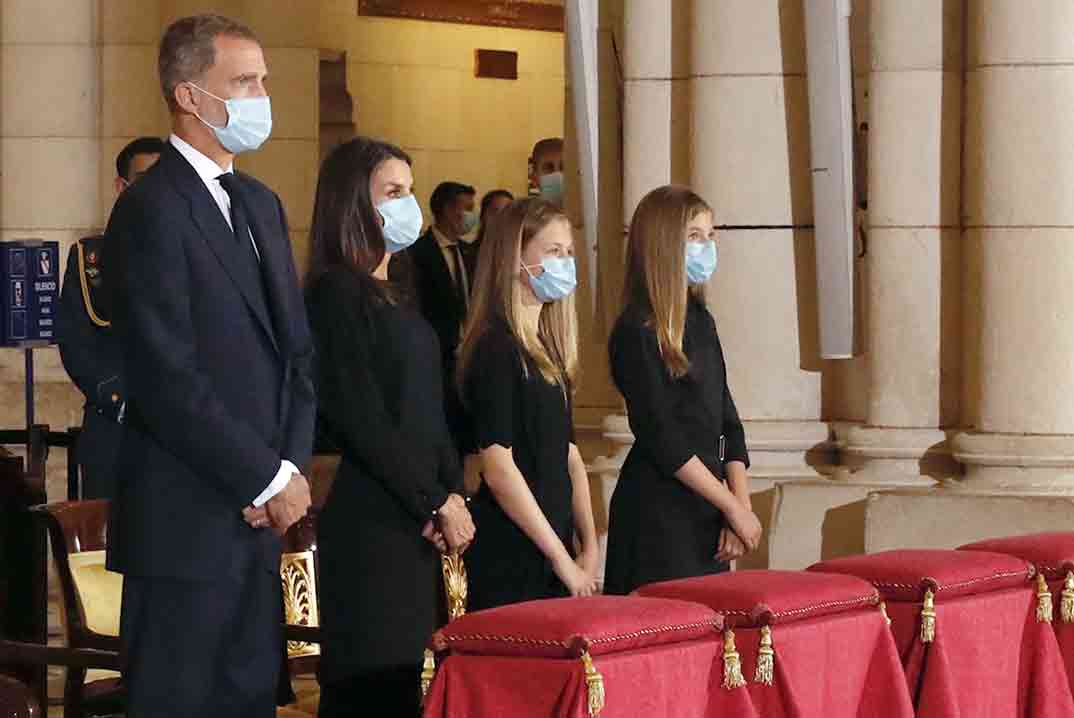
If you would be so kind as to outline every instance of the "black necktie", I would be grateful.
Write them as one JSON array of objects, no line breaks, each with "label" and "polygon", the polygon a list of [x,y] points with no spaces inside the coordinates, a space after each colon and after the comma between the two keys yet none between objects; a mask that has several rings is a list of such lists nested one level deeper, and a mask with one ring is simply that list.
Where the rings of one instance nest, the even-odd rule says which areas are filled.
[{"label": "black necktie", "polygon": [[270,299],[273,295],[271,278],[267,276],[268,268],[259,256],[247,217],[247,213],[239,180],[234,173],[224,173],[216,178],[229,196],[231,221],[235,239],[238,243],[239,254],[242,258],[242,271],[246,273],[247,279],[260,295],[265,303],[274,326],[277,319],[274,304]]},{"label": "black necktie", "polygon": [[469,296],[469,284],[468,277],[464,260],[460,245],[457,242],[449,247],[455,263],[456,274],[455,281],[457,293],[463,306],[468,308]]},{"label": "black necktie", "polygon": [[245,248],[254,261],[259,263],[259,258],[253,243],[253,239],[239,187],[239,181],[234,173],[229,172],[220,175],[216,178],[230,197],[230,209],[231,223],[235,238],[241,247]]}]

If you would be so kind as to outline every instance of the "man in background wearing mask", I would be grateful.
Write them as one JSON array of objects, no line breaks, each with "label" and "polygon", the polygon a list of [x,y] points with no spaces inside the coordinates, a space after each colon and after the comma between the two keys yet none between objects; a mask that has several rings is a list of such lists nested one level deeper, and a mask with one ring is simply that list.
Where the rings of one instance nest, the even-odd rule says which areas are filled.
[{"label": "man in background wearing mask", "polygon": [[[122,435],[121,426],[125,411],[126,390],[122,370],[122,353],[111,326],[103,268],[101,264],[104,235],[81,238],[70,251],[56,315],[56,333],[62,361],[68,374],[85,397],[84,416],[75,454],[82,473],[82,499],[110,499],[114,497],[116,460]],[[116,158],[115,190],[118,195],[156,164],[165,144],[157,137],[141,137],[126,145]]]},{"label": "man in background wearing mask", "polygon": [[531,196],[538,195],[558,206],[562,206],[563,182],[563,161],[564,143],[562,138],[545,138],[535,143],[529,162],[529,192]]},{"label": "man in background wearing mask", "polygon": [[409,259],[421,312],[437,333],[441,347],[447,421],[457,448],[464,457],[471,450],[469,434],[454,379],[455,358],[461,330],[466,317],[479,247],[463,238],[476,228],[478,221],[475,205],[476,192],[474,187],[451,181],[439,183],[430,197],[430,207],[433,217],[433,224],[406,253]]},{"label": "man in background wearing mask", "polygon": [[108,568],[124,574],[121,620],[128,718],[213,715],[274,717],[278,674],[283,658],[280,534],[307,513],[311,490],[298,468],[310,460],[316,406],[311,373],[312,343],[297,279],[283,208],[277,195],[254,178],[232,171],[235,154],[258,149],[272,130],[271,106],[264,84],[267,72],[261,46],[249,27],[216,14],[179,19],[164,32],[159,53],[160,82],[174,129],[156,167],[120,196],[108,226],[109,273],[115,272],[113,322],[126,359],[127,406],[109,529]]}]

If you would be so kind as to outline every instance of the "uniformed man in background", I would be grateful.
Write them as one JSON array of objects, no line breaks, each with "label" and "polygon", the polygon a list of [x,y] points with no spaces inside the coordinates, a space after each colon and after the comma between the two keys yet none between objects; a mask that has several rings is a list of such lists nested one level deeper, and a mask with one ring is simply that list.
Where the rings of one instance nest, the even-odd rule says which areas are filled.
[{"label": "uniformed man in background", "polygon": [[[94,236],[79,240],[69,253],[56,320],[56,334],[64,367],[86,399],[83,422],[75,452],[82,476],[81,499],[112,499],[115,485],[114,468],[122,434],[121,430],[125,409],[125,398],[121,352],[110,328],[110,314],[101,267],[103,236]],[[130,142],[116,157],[115,192],[120,194],[156,163],[164,146],[161,139],[154,137],[143,137]]]}]

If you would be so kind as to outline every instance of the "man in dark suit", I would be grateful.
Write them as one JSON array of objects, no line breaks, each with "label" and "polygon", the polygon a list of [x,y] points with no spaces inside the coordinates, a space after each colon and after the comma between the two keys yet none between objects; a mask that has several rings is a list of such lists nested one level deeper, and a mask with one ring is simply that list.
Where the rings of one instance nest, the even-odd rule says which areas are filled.
[{"label": "man in dark suit", "polygon": [[[112,329],[102,266],[104,236],[81,238],[70,250],[56,317],[56,333],[62,361],[68,374],[85,397],[83,421],[75,452],[82,474],[81,497],[87,499],[111,499],[115,492],[115,463],[122,434],[121,427],[125,411],[126,390],[122,372],[122,352]],[[158,137],[143,137],[130,142],[117,156],[115,186],[117,194],[121,193],[157,162],[165,146]]]},{"label": "man in dark suit", "polygon": [[273,716],[282,647],[279,535],[305,514],[311,502],[308,483],[298,470],[310,457],[315,409],[311,370],[312,346],[281,203],[272,191],[251,177],[231,171],[235,154],[260,147],[271,129],[271,111],[264,85],[266,69],[261,47],[249,27],[220,16],[204,15],[175,21],[162,38],[159,61],[161,85],[172,115],[173,133],[157,165],[120,197],[108,227],[108,272],[116,271],[113,321],[123,347],[128,394],[125,430],[118,462],[118,486],[110,523],[108,567],[124,574],[121,633],[127,661],[128,716]]},{"label": "man in dark suit", "polygon": [[479,246],[462,239],[476,227],[478,219],[474,210],[476,192],[473,187],[455,182],[441,182],[429,198],[434,224],[406,251],[413,273],[413,282],[417,291],[421,312],[437,333],[440,345],[445,386],[445,414],[457,448],[464,455],[472,450],[464,414],[454,380],[455,359],[462,326],[465,320],[476,267]]}]

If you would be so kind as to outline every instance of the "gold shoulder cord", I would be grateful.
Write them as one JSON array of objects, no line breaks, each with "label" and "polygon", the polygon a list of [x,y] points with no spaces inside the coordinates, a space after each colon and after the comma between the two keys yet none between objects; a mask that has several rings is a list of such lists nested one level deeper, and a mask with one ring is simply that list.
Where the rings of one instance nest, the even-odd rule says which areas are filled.
[{"label": "gold shoulder cord", "polygon": [[99,317],[94,310],[91,300],[86,277],[85,265],[84,248],[81,242],[76,242],[80,285],[87,313],[92,323],[97,326],[103,328],[111,327],[111,323]]}]

